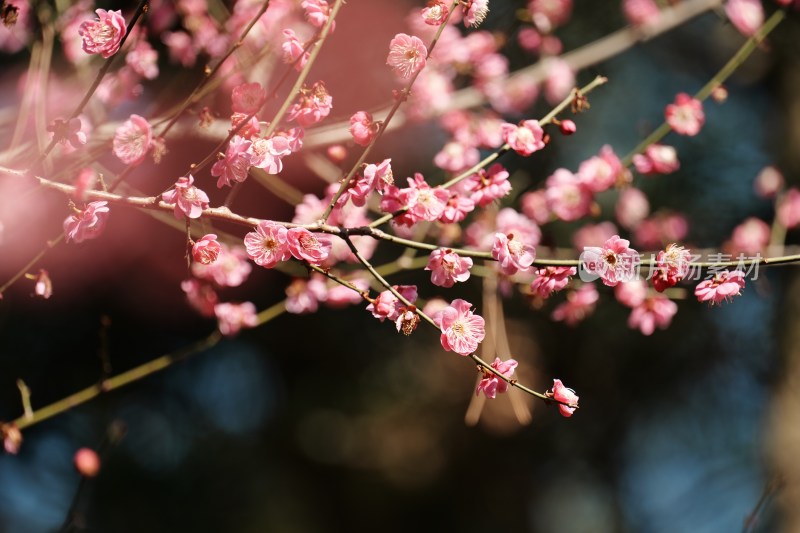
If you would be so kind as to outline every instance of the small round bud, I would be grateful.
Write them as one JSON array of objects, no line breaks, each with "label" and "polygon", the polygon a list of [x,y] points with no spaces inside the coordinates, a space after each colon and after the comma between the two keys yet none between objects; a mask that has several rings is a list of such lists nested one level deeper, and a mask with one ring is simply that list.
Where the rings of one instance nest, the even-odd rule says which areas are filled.
[{"label": "small round bud", "polygon": [[720,104],[725,102],[728,97],[728,92],[727,88],[722,85],[719,85],[713,89],[711,93],[711,97],[715,102]]},{"label": "small round bud", "polygon": [[327,150],[327,155],[333,162],[337,163],[341,163],[347,156],[347,151],[345,147],[340,144],[330,146]]},{"label": "small round bud", "polygon": [[564,120],[560,122],[560,130],[562,134],[568,136],[573,134],[577,131],[577,127],[573,120]]},{"label": "small round bud", "polygon": [[101,464],[99,457],[94,450],[87,448],[81,448],[75,453],[74,460],[75,467],[82,476],[90,478],[96,476],[99,472]]}]

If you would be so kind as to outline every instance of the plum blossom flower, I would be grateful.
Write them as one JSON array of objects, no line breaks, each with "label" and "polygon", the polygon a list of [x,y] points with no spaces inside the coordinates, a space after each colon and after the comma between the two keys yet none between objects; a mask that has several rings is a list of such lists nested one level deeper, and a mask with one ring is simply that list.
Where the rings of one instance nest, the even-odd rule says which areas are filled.
[{"label": "plum blossom flower", "polygon": [[106,201],[97,201],[88,203],[85,209],[79,210],[74,214],[66,218],[63,224],[66,242],[73,241],[77,243],[98,237],[102,232],[107,221],[109,210]]},{"label": "plum blossom flower", "polygon": [[711,279],[705,280],[698,284],[695,290],[695,295],[700,302],[709,302],[712,304],[720,304],[724,301],[730,301],[732,297],[740,295],[745,283],[744,276],[746,275],[740,270],[729,271],[725,270],[717,274]]},{"label": "plum blossom flower", "polygon": [[404,78],[408,78],[420,70],[425,66],[428,54],[427,49],[422,40],[415,36],[410,36],[403,33],[399,33],[390,41],[390,50],[387,60],[387,64],[393,68],[398,74]]},{"label": "plum blossom flower", "polygon": [[195,310],[203,316],[210,317],[214,316],[214,308],[218,303],[218,296],[211,285],[195,278],[191,278],[181,282],[181,288],[186,295],[189,305]]},{"label": "plum blossom flower", "polygon": [[800,190],[793,187],[786,191],[786,193],[777,203],[776,212],[776,216],[780,223],[784,225],[788,230],[800,225]]},{"label": "plum blossom flower", "polygon": [[489,5],[488,7],[489,0],[468,0],[463,4],[464,14],[463,22],[466,27],[477,27],[484,21],[489,11]]},{"label": "plum blossom flower", "polygon": [[621,162],[610,146],[606,145],[602,147],[599,156],[594,156],[587,160],[581,163],[578,172],[578,178],[587,188],[593,192],[601,192],[607,190],[615,184],[624,170]]},{"label": "plum blossom flower", "polygon": [[243,328],[251,328],[257,326],[258,322],[255,305],[249,301],[242,303],[224,303],[218,304],[214,307],[214,311],[217,318],[219,331],[225,336],[234,336]]},{"label": "plum blossom flower", "polygon": [[527,7],[531,15],[532,20],[535,26],[543,33],[551,33],[552,30],[568,21],[571,14],[572,6],[572,0],[530,0]]},{"label": "plum blossom flower", "polygon": [[525,120],[519,126],[505,122],[502,126],[502,130],[503,141],[509,145],[514,151],[523,156],[528,156],[546,146],[543,140],[544,132],[537,120]]},{"label": "plum blossom flower", "polygon": [[659,252],[656,258],[656,268],[653,277],[653,283],[654,287],[658,292],[662,292],[667,288],[674,286],[688,274],[691,262],[691,252],[682,247],[673,243],[667,246],[665,250]]},{"label": "plum blossom flower", "polygon": [[[380,293],[373,302],[368,305],[366,309],[382,322],[387,319],[394,322],[400,317],[406,305],[390,291],[387,290]],[[413,304],[416,300],[418,295],[416,286],[404,285],[396,285],[392,287],[409,302]]]},{"label": "plum blossom flower", "polygon": [[725,246],[726,250],[750,255],[754,255],[765,249],[769,243],[771,233],[771,229],[769,225],[761,219],[754,217],[750,217],[734,228],[730,241],[726,242]]},{"label": "plum blossom flower", "polygon": [[288,260],[291,256],[288,244],[288,230],[283,226],[272,221],[266,220],[260,222],[254,231],[247,234],[244,239],[244,242],[247,254],[257,265],[267,268],[273,268],[278,262]]},{"label": "plum blossom flower", "polygon": [[253,268],[247,260],[247,255],[244,249],[240,247],[230,248],[220,242],[220,251],[216,261],[207,265],[200,262],[194,262],[191,267],[192,273],[196,277],[207,281],[211,281],[221,287],[236,287],[242,284],[247,279]]},{"label": "plum blossom flower", "polygon": [[494,201],[504,197],[511,191],[511,185],[508,180],[509,174],[507,170],[501,165],[496,163],[487,169],[480,169],[478,173],[468,178],[464,181],[464,186],[469,192],[470,199],[479,207],[486,207]]},{"label": "plum blossom flower", "polygon": [[431,0],[426,7],[421,10],[421,17],[426,24],[434,26],[439,26],[446,20],[449,13],[449,9],[446,3],[441,0]]},{"label": "plum blossom flower", "polygon": [[281,45],[281,49],[283,53],[283,59],[284,63],[295,63],[295,69],[299,71],[305,66],[310,56],[309,52],[305,51],[305,46],[298,38],[293,30],[284,28],[283,33],[285,40]]},{"label": "plum blossom flower", "polygon": [[329,115],[332,108],[332,97],[328,92],[322,81],[317,81],[309,88],[304,87],[301,91],[298,101],[289,108],[287,120],[296,120],[299,125],[305,128],[317,123]]},{"label": "plum blossom flower", "polygon": [[741,33],[746,37],[750,37],[754,35],[763,24],[765,16],[763,7],[760,0],[728,0],[725,6],[725,12],[731,22],[736,28]]},{"label": "plum blossom flower", "polygon": [[557,267],[549,266],[535,271],[536,278],[532,282],[530,286],[531,292],[538,295],[543,298],[548,298],[554,293],[562,290],[567,286],[571,276],[577,275],[577,269],[574,267]]},{"label": "plum blossom flower", "polygon": [[628,229],[633,229],[648,216],[650,209],[649,201],[646,196],[640,189],[633,187],[627,187],[619,196],[615,209],[615,215],[621,226]]},{"label": "plum blossom flower", "polygon": [[276,134],[269,138],[265,138],[257,137],[252,139],[248,151],[250,158],[250,165],[254,167],[263,169],[270,174],[278,174],[283,170],[282,158],[292,153],[289,139],[282,135]]},{"label": "plum blossom flower", "polygon": [[588,283],[583,285],[578,289],[567,294],[567,300],[555,308],[551,315],[553,320],[566,322],[567,325],[574,326],[592,313],[599,298],[599,294],[592,283]]},{"label": "plum blossom flower", "polygon": [[365,111],[359,111],[350,118],[350,124],[349,131],[355,143],[361,146],[366,146],[370,144],[377,134],[378,129],[377,124],[373,122],[373,118],[371,114]]},{"label": "plum blossom flower", "polygon": [[138,165],[144,160],[151,146],[152,140],[152,129],[149,123],[145,118],[133,113],[127,121],[126,121],[116,130],[113,141],[113,150],[115,155],[126,165]]},{"label": "plum blossom flower", "polygon": [[774,198],[784,185],[784,179],[782,174],[775,166],[767,166],[760,171],[756,178],[754,185],[754,189],[757,195],[763,198]]},{"label": "plum blossom flower", "polygon": [[249,169],[251,165],[251,153],[249,152],[252,142],[240,136],[236,135],[230,141],[223,158],[215,162],[211,169],[211,175],[218,178],[217,183],[218,188],[225,186],[231,186],[235,183],[242,182],[247,178]]},{"label": "plum blossom flower", "polygon": [[136,44],[134,48],[129,51],[126,56],[126,64],[132,68],[134,72],[147,79],[151,80],[157,78],[159,73],[158,64],[158,53],[150,44],[147,40],[139,40]]},{"label": "plum blossom flower", "polygon": [[461,257],[456,253],[449,249],[437,249],[430,254],[428,263],[424,270],[431,271],[431,282],[435,285],[447,288],[451,287],[457,282],[462,282],[467,280],[470,276],[470,269],[473,265],[472,259],[468,257]]},{"label": "plum blossom flower", "polygon": [[450,192],[441,187],[429,187],[421,173],[415,173],[414,179],[408,178],[409,188],[403,190],[407,192],[407,204],[409,208],[409,213],[414,217],[420,220],[435,221],[441,216],[450,197]]},{"label": "plum blossom flower", "polygon": [[195,242],[192,248],[192,256],[195,261],[205,265],[208,265],[216,261],[221,251],[221,246],[217,239],[217,234],[205,234],[202,238]]},{"label": "plum blossom flower", "polygon": [[513,275],[519,271],[527,271],[532,264],[535,258],[535,249],[532,245],[517,237],[512,233],[507,234],[501,233],[495,233],[494,240],[491,253],[493,258],[497,260],[501,272],[506,275]]},{"label": "plum blossom flower", "polygon": [[246,115],[257,113],[263,105],[266,98],[266,90],[257,82],[247,83],[238,85],[233,89],[231,94],[232,110],[235,113],[240,113]]},{"label": "plum blossom flower", "polygon": [[603,247],[587,247],[581,255],[581,259],[586,272],[595,274],[600,277],[604,284],[608,286],[615,286],[622,281],[629,281],[635,278],[640,262],[639,255],[637,251],[629,247],[630,242],[625,239],[621,239],[618,235],[614,235],[604,243]]},{"label": "plum blossom flower", "polygon": [[560,379],[554,379],[552,389],[545,394],[550,397],[559,402],[559,410],[561,415],[565,417],[571,417],[578,405],[579,398],[575,391],[564,386]]},{"label": "plum blossom flower", "polygon": [[[488,370],[483,370],[483,376],[476,389],[476,397],[482,391],[487,398],[494,399],[498,393],[505,393],[509,387],[509,383]],[[518,365],[517,361],[513,359],[502,361],[497,357],[490,366],[507,379],[511,379],[515,369]]]},{"label": "plum blossom flower", "polygon": [[438,312],[432,318],[441,331],[440,341],[444,349],[448,351],[454,351],[461,355],[466,356],[476,351],[479,343],[485,338],[485,321],[481,316],[473,313],[471,304],[463,299],[455,299],[449,306]]},{"label": "plum blossom flower", "polygon": [[87,142],[86,134],[82,130],[82,121],[76,117],[68,120],[55,119],[52,123],[47,126],[47,131],[53,133],[53,137],[58,143],[65,144],[68,142],[74,148],[78,148]]},{"label": "plum blossom flower", "polygon": [[162,198],[164,202],[174,204],[174,216],[179,219],[185,217],[195,219],[200,217],[203,210],[208,208],[209,204],[209,199],[205,192],[204,192],[193,185],[194,179],[190,173],[189,176],[180,177],[172,189],[162,194]]},{"label": "plum blossom flower", "polygon": [[662,329],[666,329],[669,325],[678,308],[677,304],[664,296],[659,295],[652,297],[648,297],[641,303],[633,308],[628,320],[628,326],[633,329],[638,328],[642,334],[647,336],[652,335],[656,328]]},{"label": "plum blossom flower", "polygon": [[456,193],[450,195],[444,210],[438,220],[446,224],[457,223],[463,221],[466,217],[467,214],[475,209],[475,204],[472,199],[464,197],[460,194]]},{"label": "plum blossom flower", "polygon": [[[305,11],[305,18],[313,27],[321,28],[326,24],[330,15],[331,8],[326,0],[303,0],[301,6]],[[333,32],[335,28],[335,21],[331,26],[330,31]]]},{"label": "plum blossom flower", "polygon": [[115,54],[119,49],[122,40],[126,32],[126,23],[120,11],[108,11],[101,9],[97,9],[96,12],[99,20],[86,21],[80,25],[79,33],[83,40],[83,47],[84,51],[90,54],[99,54],[104,58],[108,58]]},{"label": "plum blossom flower", "polygon": [[318,311],[319,302],[326,300],[327,291],[324,280],[315,276],[308,280],[300,278],[295,279],[287,286],[286,291],[287,298],[285,304],[287,312],[295,314],[312,313]]},{"label": "plum blossom flower", "polygon": [[677,153],[674,147],[658,144],[652,144],[645,149],[644,154],[635,154],[632,161],[637,172],[644,175],[663,174],[669,174],[677,171],[680,167],[680,163],[677,157]]},{"label": "plum blossom flower", "polygon": [[557,170],[546,181],[545,198],[548,210],[558,218],[565,221],[574,221],[588,214],[591,208],[593,197],[591,190],[575,175],[568,170],[562,168]]},{"label": "plum blossom flower", "polygon": [[668,104],[665,109],[665,116],[667,122],[674,132],[682,135],[693,136],[697,135],[701,129],[705,121],[705,117],[702,106],[702,102],[685,93],[678,93],[673,104]]},{"label": "plum blossom flower", "polygon": [[287,244],[291,255],[300,260],[304,260],[314,265],[319,265],[326,260],[332,247],[332,243],[329,237],[322,235],[316,235],[303,228],[292,228],[287,231]]}]

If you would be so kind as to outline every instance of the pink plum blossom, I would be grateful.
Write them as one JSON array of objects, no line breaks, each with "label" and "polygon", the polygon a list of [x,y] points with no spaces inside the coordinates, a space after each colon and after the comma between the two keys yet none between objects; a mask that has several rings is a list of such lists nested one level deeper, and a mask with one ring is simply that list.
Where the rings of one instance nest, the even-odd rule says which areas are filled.
[{"label": "pink plum blossom", "polygon": [[671,322],[673,316],[677,313],[678,307],[676,303],[663,296],[660,295],[652,297],[646,298],[643,302],[633,308],[628,320],[628,326],[631,328],[638,328],[642,334],[647,336],[652,335],[656,328],[662,329],[666,329]]},{"label": "pink plum blossom", "polygon": [[75,117],[68,120],[55,119],[52,123],[47,126],[47,131],[53,133],[53,139],[62,144],[68,143],[74,148],[78,148],[87,142],[86,134],[82,130],[82,122],[80,118]]},{"label": "pink plum blossom", "polygon": [[575,391],[564,386],[560,379],[554,379],[552,389],[546,394],[559,402],[559,410],[561,415],[565,417],[571,417],[578,405],[579,398]]},{"label": "pink plum blossom", "polygon": [[273,268],[278,262],[288,260],[291,256],[288,244],[288,230],[283,226],[272,221],[266,220],[260,222],[253,232],[249,232],[244,238],[244,242],[247,254],[257,265],[267,268]]},{"label": "pink plum blossom", "polygon": [[240,247],[229,248],[224,244],[220,243],[220,251],[216,261],[207,265],[200,262],[193,262],[191,268],[192,274],[198,278],[212,282],[221,287],[236,287],[242,284],[248,277],[251,272],[252,267],[247,260],[247,255],[244,249]]},{"label": "pink plum blossom", "polygon": [[202,215],[202,211],[208,208],[209,204],[209,199],[206,193],[194,186],[194,177],[190,174],[179,179],[171,190],[162,194],[163,201],[170,204],[174,204],[174,216],[179,219],[185,217],[192,219],[198,218]]},{"label": "pink plum blossom", "polygon": [[[304,9],[306,20],[313,26],[317,28],[322,28],[327,22],[330,15],[331,8],[326,0],[303,0],[300,6]],[[335,28],[335,21],[331,26],[330,31],[332,32]]]},{"label": "pink plum blossom", "polygon": [[572,5],[572,0],[529,0],[527,8],[531,15],[532,20],[535,26],[543,33],[551,33],[553,29],[566,23],[569,19],[571,15]]},{"label": "pink plum blossom", "polygon": [[73,241],[77,243],[96,238],[102,233],[108,218],[109,209],[106,201],[97,201],[88,203],[84,210],[79,210],[74,214],[67,217],[63,224],[66,242]]},{"label": "pink plum blossom", "polygon": [[448,224],[461,222],[466,218],[467,214],[475,209],[475,204],[473,200],[465,197],[460,194],[456,193],[450,195],[444,210],[439,218],[439,221]]},{"label": "pink plum blossom", "polygon": [[793,187],[786,191],[785,195],[778,200],[776,210],[776,216],[779,222],[789,229],[793,228],[800,225],[800,190]]},{"label": "pink plum blossom", "polygon": [[677,153],[674,147],[658,144],[651,144],[645,150],[644,154],[635,154],[633,157],[633,164],[637,172],[644,175],[665,174],[669,174],[677,171],[680,167],[680,163],[677,157]]},{"label": "pink plum blossom", "polygon": [[136,44],[134,48],[129,51],[126,56],[126,64],[132,68],[134,72],[147,79],[151,80],[157,78],[159,73],[158,62],[158,52],[152,47],[148,41],[144,40],[139,40]]},{"label": "pink plum blossom", "polygon": [[500,271],[505,275],[513,275],[519,271],[527,271],[532,264],[535,258],[535,247],[512,234],[495,233],[492,249],[492,257],[497,260]]},{"label": "pink plum blossom", "polygon": [[652,278],[654,287],[658,292],[662,292],[668,288],[674,286],[688,274],[691,263],[691,253],[684,248],[673,243],[667,246],[665,250],[659,252],[656,259],[655,271]]},{"label": "pink plum blossom", "polygon": [[593,197],[591,190],[575,175],[568,170],[562,168],[557,170],[547,179],[545,196],[548,210],[558,218],[565,221],[572,221],[577,220],[588,214],[591,208]]},{"label": "pink plum blossom", "polygon": [[448,5],[443,0],[432,0],[420,13],[423,20],[426,24],[434,26],[439,26],[446,20],[449,13]]},{"label": "pink plum blossom", "polygon": [[615,184],[624,170],[619,159],[613,151],[610,146],[606,145],[602,147],[599,155],[591,158],[581,163],[578,172],[578,178],[587,188],[593,192],[601,192],[607,190]]},{"label": "pink plum blossom", "polygon": [[115,155],[126,165],[138,165],[144,160],[151,146],[152,140],[152,128],[145,118],[133,113],[127,121],[126,121],[116,130],[113,141],[113,150]]},{"label": "pink plum blossom", "polygon": [[578,289],[567,294],[567,299],[553,310],[551,317],[555,321],[563,321],[570,326],[574,326],[592,313],[599,298],[599,294],[592,283],[588,283],[583,285]]},{"label": "pink plum blossom", "polygon": [[195,242],[192,248],[192,256],[195,261],[205,265],[208,265],[216,261],[221,251],[221,246],[217,239],[217,235],[213,234],[205,234],[202,238]]},{"label": "pink plum blossom", "polygon": [[494,201],[504,197],[511,191],[511,185],[508,180],[509,174],[507,170],[501,165],[496,163],[487,169],[480,169],[478,173],[471,176],[464,181],[464,187],[469,193],[470,198],[478,207],[486,207]]},{"label": "pink plum blossom", "polygon": [[305,51],[305,46],[298,38],[293,30],[284,28],[283,33],[285,40],[281,45],[281,49],[283,53],[283,59],[284,63],[295,63],[295,69],[299,71],[305,66],[310,56],[309,52]]},{"label": "pink plum blossom", "polygon": [[350,117],[350,124],[349,131],[355,143],[361,146],[366,146],[370,144],[375,137],[378,130],[377,124],[373,122],[373,118],[370,113],[363,111],[359,111]]},{"label": "pink plum blossom", "polygon": [[441,330],[440,342],[445,350],[454,351],[461,355],[466,356],[476,351],[479,343],[485,338],[485,321],[481,316],[473,313],[471,304],[463,299],[455,299],[450,305],[433,316],[433,320]]},{"label": "pink plum blossom", "polygon": [[295,120],[301,126],[305,128],[317,123],[329,115],[332,108],[332,97],[328,92],[322,81],[317,81],[309,88],[303,88],[297,102],[290,107],[287,116],[288,121]]},{"label": "pink plum blossom", "polygon": [[[500,378],[495,374],[487,370],[483,370],[483,376],[476,389],[476,397],[482,391],[487,398],[494,399],[498,393],[505,393],[510,386],[508,382]],[[507,379],[512,379],[515,368],[519,365],[517,361],[513,359],[509,359],[501,362],[500,358],[496,358],[490,366]]]},{"label": "pink plum blossom", "polygon": [[646,196],[641,190],[634,187],[628,187],[620,193],[615,209],[615,215],[621,226],[628,229],[633,229],[643,220],[649,215],[650,209],[649,201]]},{"label": "pink plum blossom", "polygon": [[746,37],[752,37],[760,28],[763,25],[765,17],[763,6],[760,0],[728,0],[725,6],[725,12],[731,22],[737,29],[741,33]]},{"label": "pink plum blossom", "polygon": [[231,94],[232,112],[247,115],[253,114],[258,112],[266,100],[266,90],[257,82],[247,83],[238,85],[233,89]]},{"label": "pink plum blossom", "polygon": [[303,228],[292,228],[287,231],[287,243],[291,255],[300,260],[304,260],[314,265],[319,265],[327,259],[331,249],[332,243],[329,237],[324,235],[316,235]]},{"label": "pink plum blossom", "polygon": [[282,157],[292,154],[289,138],[276,134],[269,138],[256,137],[252,139],[248,151],[250,158],[250,165],[264,170],[269,174],[277,174],[281,172],[283,168]]},{"label": "pink plum blossom", "polygon": [[525,120],[519,126],[505,122],[502,126],[503,139],[514,151],[523,156],[528,156],[546,146],[543,140],[544,133],[537,120]]},{"label": "pink plum blossom", "polygon": [[617,301],[626,306],[632,308],[636,307],[642,304],[647,297],[648,291],[647,283],[644,280],[639,279],[619,284],[614,287],[614,293]]},{"label": "pink plum blossom", "polygon": [[233,186],[233,184],[242,182],[247,178],[249,169],[251,165],[251,155],[249,151],[252,142],[240,136],[236,135],[230,141],[223,158],[215,162],[211,169],[211,175],[218,178],[217,183],[218,188],[225,186]]},{"label": "pink plum blossom", "polygon": [[462,4],[464,12],[463,22],[466,27],[476,27],[480,25],[487,16],[489,9],[489,0],[467,0]]},{"label": "pink plum blossom", "polygon": [[220,332],[225,336],[234,336],[243,328],[251,328],[257,326],[258,322],[255,305],[249,301],[242,303],[223,303],[217,304],[214,308],[214,312],[218,320],[218,327]]},{"label": "pink plum blossom", "polygon": [[767,166],[762,169],[757,176],[754,185],[754,189],[757,195],[763,198],[774,198],[783,187],[784,185],[784,179],[782,174],[775,166]]},{"label": "pink plum blossom", "polygon": [[702,102],[685,93],[679,93],[676,97],[674,103],[666,106],[665,111],[666,120],[673,131],[681,135],[694,136],[699,133],[705,121],[705,116],[703,111]]},{"label": "pink plum blossom", "polygon": [[[400,300],[389,290],[385,290],[378,295],[373,302],[368,305],[366,309],[382,322],[387,319],[393,322],[399,318],[405,308],[405,304]],[[400,285],[396,285],[392,287],[409,302],[413,304],[417,298],[417,286]]]},{"label": "pink plum blossom", "polygon": [[79,29],[79,33],[83,40],[83,47],[84,51],[90,54],[99,54],[104,58],[108,58],[115,54],[119,49],[122,40],[126,32],[126,23],[120,11],[108,11],[101,9],[96,9],[98,20],[87,21],[81,24]]},{"label": "pink plum blossom", "polygon": [[566,61],[556,57],[548,57],[543,62],[545,71],[547,76],[544,82],[544,94],[546,99],[551,105],[555,105],[566,98],[575,86],[575,73]]},{"label": "pink plum blossom", "polygon": [[478,163],[480,159],[480,153],[477,148],[457,142],[448,142],[434,157],[434,164],[441,169],[456,173],[471,167]]},{"label": "pink plum blossom", "polygon": [[520,202],[522,211],[528,218],[541,225],[549,221],[550,217],[550,211],[547,204],[546,191],[541,189],[524,193],[521,198]]},{"label": "pink plum blossom", "polygon": [[530,289],[533,294],[536,294],[542,298],[548,298],[554,293],[562,290],[568,285],[571,276],[575,276],[578,270],[574,267],[558,267],[550,266],[541,269],[535,270],[535,278],[530,285]]},{"label": "pink plum blossom", "polygon": [[470,276],[470,269],[473,265],[473,260],[468,257],[461,257],[456,253],[449,249],[437,249],[430,254],[428,263],[424,270],[431,271],[431,281],[434,285],[447,288],[451,287],[457,282],[462,282],[467,280]]},{"label": "pink plum blossom", "polygon": [[733,253],[741,253],[749,255],[756,255],[765,249],[769,243],[771,232],[770,226],[762,220],[755,217],[750,217],[734,228],[731,238],[726,244],[725,249]]},{"label": "pink plum blossom", "polygon": [[419,71],[425,66],[428,54],[427,49],[422,40],[415,36],[410,36],[403,33],[399,33],[390,41],[390,50],[387,60],[387,65],[391,66],[397,74],[404,78],[408,78]]},{"label": "pink plum blossom", "polygon": [[720,304],[724,301],[729,301],[735,296],[740,295],[745,283],[744,277],[745,273],[739,270],[729,271],[726,270],[716,274],[712,279],[705,280],[698,284],[695,289],[695,295],[700,302],[709,302],[712,304]]},{"label": "pink plum blossom", "polygon": [[319,302],[326,300],[327,292],[324,280],[315,276],[308,280],[299,278],[292,281],[286,288],[286,308],[287,312],[294,314],[312,313],[318,311]]},{"label": "pink plum blossom", "polygon": [[614,235],[604,243],[603,247],[587,247],[581,255],[583,265],[587,272],[595,274],[600,277],[604,284],[612,287],[623,281],[628,281],[634,279],[638,270],[640,261],[638,252],[629,247],[630,241]]}]

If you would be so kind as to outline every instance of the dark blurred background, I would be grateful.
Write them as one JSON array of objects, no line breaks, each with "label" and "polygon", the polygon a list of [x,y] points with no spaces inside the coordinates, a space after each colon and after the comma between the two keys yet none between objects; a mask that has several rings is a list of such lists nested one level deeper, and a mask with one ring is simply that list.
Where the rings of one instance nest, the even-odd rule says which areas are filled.
[{"label": "dark blurred background", "polygon": [[[670,328],[647,337],[626,327],[628,311],[604,287],[596,313],[573,329],[549,319],[553,302],[538,311],[518,295],[506,301],[505,314],[511,352],[520,362],[521,380],[545,391],[556,376],[579,393],[581,408],[571,419],[520,396],[533,410],[529,425],[518,422],[507,395],[487,403],[476,427],[464,424],[476,373],[468,362],[439,348],[438,333],[424,325],[410,338],[397,335],[392,324],[378,322],[360,307],[301,316],[285,315],[159,373],[26,430],[18,456],[0,455],[0,531],[17,533],[58,531],[71,507],[81,515],[83,531],[103,532],[326,532],[434,530],[460,531],[671,532],[739,531],[770,481],[790,478],[792,460],[768,451],[798,445],[782,426],[798,427],[798,406],[790,400],[774,407],[787,389],[785,375],[795,375],[798,283],[795,267],[764,269],[734,302],[713,309],[685,298]],[[183,235],[140,213],[114,207],[102,238],[53,249],[41,263],[55,281],[50,300],[31,298],[32,284],[21,281],[4,294],[0,307],[0,418],[11,421],[22,414],[16,379],[25,379],[36,408],[99,381],[105,352],[116,374],[208,335],[216,325],[191,313],[178,284],[185,276]],[[652,208],[684,212],[690,223],[688,245],[716,248],[747,215],[772,221],[773,205],[753,194],[753,180],[764,165],[777,164],[790,186],[800,180],[800,22],[795,11],[727,84],[730,98],[723,104],[706,103],[707,124],[696,138],[667,138],[678,150],[682,168],[674,175],[637,182],[649,196]],[[592,110],[578,117],[578,133],[527,159],[505,156],[515,180],[513,198],[543,182],[558,166],[573,169],[607,143],[622,155],[662,121],[664,107],[679,92],[696,92],[744,42],[720,13],[709,12],[681,27],[578,74],[580,84],[601,73],[611,81],[591,95]],[[412,4],[350,0],[343,8],[337,31],[311,77],[325,79],[334,98],[334,121],[384,101],[393,84],[384,64],[387,40],[406,27],[401,19]],[[4,238],[0,243],[2,283],[58,231],[66,212],[61,195],[26,189],[2,177]],[[434,125],[417,123],[384,138],[374,158],[392,156],[397,178],[419,170],[436,177],[429,161],[445,137]],[[568,52],[625,25],[617,2],[576,2],[571,23],[557,32]],[[143,165],[130,180],[152,194],[171,185],[198,141],[175,139],[162,166]],[[283,298],[288,276],[256,268],[245,286],[223,292],[224,300],[253,300],[260,311]],[[71,458],[79,447],[100,448],[111,425],[126,428],[119,444],[103,446],[101,474],[81,486]],[[292,207],[255,195],[241,195],[236,210],[255,216],[289,220]],[[755,531],[775,531],[788,522],[779,504],[792,507],[791,491],[780,492],[766,503]],[[515,13],[525,2],[493,0],[485,30],[516,31]],[[28,60],[24,52],[10,57],[2,81],[4,107],[13,101],[16,80]],[[308,193],[323,190],[297,157],[288,159],[285,176]],[[158,85],[146,86],[142,103],[123,106],[113,118],[151,111],[160,96]],[[423,272],[393,276],[395,283],[419,283],[426,298],[435,295]],[[551,243],[571,247],[569,231],[552,224],[543,229]],[[363,74],[381,81],[363,97],[350,77]],[[481,302],[480,281],[455,290],[460,298]],[[532,62],[511,45],[512,69]],[[375,262],[391,261],[401,251],[382,247]],[[543,116],[549,107],[541,100],[528,116]],[[183,84],[199,80],[199,69],[182,75]],[[603,218],[613,216],[613,198],[608,197]],[[790,231],[787,243],[798,244],[798,235]]]}]

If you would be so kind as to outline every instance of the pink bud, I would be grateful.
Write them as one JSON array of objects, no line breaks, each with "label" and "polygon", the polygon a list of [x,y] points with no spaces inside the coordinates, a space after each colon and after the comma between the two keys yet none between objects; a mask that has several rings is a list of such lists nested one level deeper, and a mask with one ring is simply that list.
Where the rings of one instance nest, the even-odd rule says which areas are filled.
[{"label": "pink bud", "polygon": [[573,134],[577,131],[577,127],[573,120],[567,120],[560,121],[560,129],[562,134],[568,136]]},{"label": "pink bud", "polygon": [[88,478],[95,477],[99,472],[101,465],[100,459],[94,450],[87,448],[81,448],[74,454],[74,463],[77,470],[81,475]]}]

